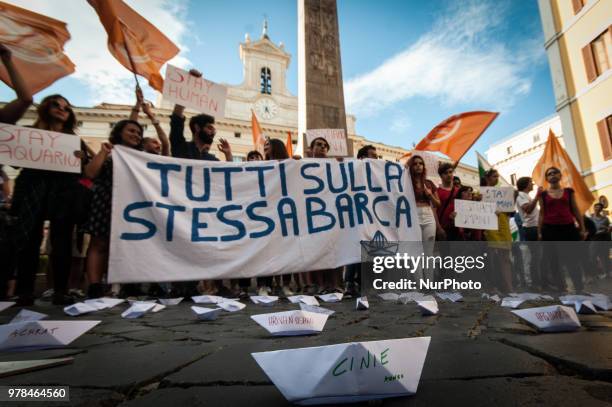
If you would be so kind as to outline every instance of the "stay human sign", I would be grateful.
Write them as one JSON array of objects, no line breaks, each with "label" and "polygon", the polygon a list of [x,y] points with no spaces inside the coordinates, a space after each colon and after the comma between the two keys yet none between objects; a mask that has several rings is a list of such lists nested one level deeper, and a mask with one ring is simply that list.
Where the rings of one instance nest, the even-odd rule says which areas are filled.
[{"label": "stay human sign", "polygon": [[174,66],[168,64],[166,70],[166,76],[164,81],[163,94],[163,98],[187,108],[219,118],[224,117],[227,92],[226,87],[200,77],[192,76],[189,72]]}]

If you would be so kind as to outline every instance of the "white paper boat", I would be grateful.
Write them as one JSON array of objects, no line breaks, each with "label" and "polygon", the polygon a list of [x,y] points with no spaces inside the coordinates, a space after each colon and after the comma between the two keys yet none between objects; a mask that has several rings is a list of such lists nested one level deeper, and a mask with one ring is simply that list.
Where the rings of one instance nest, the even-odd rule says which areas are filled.
[{"label": "white paper boat", "polygon": [[245,308],[247,306],[246,305],[237,301],[231,300],[225,300],[225,301],[218,303],[217,306],[228,312],[234,312],[239,311]]},{"label": "white paper boat", "polygon": [[392,397],[411,395],[416,393],[431,337],[412,338],[339,344],[335,345],[254,353],[252,355],[262,369],[288,401],[302,405],[357,402]]},{"label": "white paper boat", "polygon": [[78,302],[80,303],[75,303],[64,308],[64,312],[68,315],[72,316],[76,316],[93,312],[99,311],[98,307],[82,302]]},{"label": "white paper boat", "polygon": [[11,307],[11,306],[15,305],[15,302],[10,301],[6,302],[2,302],[4,301],[0,302],[0,312]]},{"label": "white paper boat", "polygon": [[169,306],[174,306],[179,304],[183,299],[183,297],[179,297],[181,298],[159,298],[158,300],[162,305]]},{"label": "white paper boat", "polygon": [[522,304],[525,300],[520,298],[512,297],[505,297],[502,299],[501,306],[503,307],[515,309]]},{"label": "white paper boat", "polygon": [[97,307],[100,310],[112,308],[126,301],[125,300],[118,298],[102,297],[101,298],[91,299],[85,300],[84,303]]},{"label": "white paper boat", "polygon": [[308,305],[303,303],[299,303],[300,307],[301,310],[311,312],[324,314],[330,316],[335,313],[335,311],[322,307],[314,305]]},{"label": "white paper boat", "polygon": [[278,336],[291,336],[316,334],[321,332],[327,320],[328,315],[300,310],[294,310],[284,312],[252,315],[251,318],[273,335]]},{"label": "white paper boat", "polygon": [[129,299],[127,300],[129,304],[129,305],[140,304],[155,304],[157,303],[156,300],[137,300]]},{"label": "white paper boat", "polygon": [[219,296],[209,295],[201,295],[199,296],[195,296],[191,297],[194,303],[207,304],[216,304],[224,301],[226,299],[224,298]]},{"label": "white paper boat", "polygon": [[278,300],[279,296],[250,296],[251,301],[255,304],[265,306],[271,306],[275,304]]},{"label": "white paper boat", "polygon": [[573,308],[559,305],[540,307],[510,311],[520,318],[533,325],[539,330],[543,332],[555,332],[572,331],[581,327],[579,320]]},{"label": "white paper boat", "polygon": [[398,298],[399,302],[403,304],[407,304],[411,302],[415,302],[421,300],[424,296],[424,294],[419,292],[414,291],[412,292],[405,292],[400,294]]},{"label": "white paper boat", "polygon": [[463,296],[459,293],[445,292],[442,293],[436,293],[436,294],[440,299],[444,300],[448,300],[452,302],[462,302],[463,300]]},{"label": "white paper boat", "polygon": [[212,321],[217,319],[222,310],[221,308],[214,308],[214,309],[202,307],[194,306],[190,307],[196,315],[197,315],[200,320]]},{"label": "white paper boat", "polygon": [[101,322],[102,321],[34,321],[11,324],[0,325],[0,351],[9,350],[30,350],[42,348],[46,348],[66,346],[83,334]]},{"label": "white paper boat", "polygon": [[604,311],[612,309],[612,305],[609,299],[606,295],[600,294],[591,294],[590,296],[582,295],[572,295],[560,296],[559,298],[564,305],[574,305],[579,302],[590,301],[593,306],[597,309],[604,310]]},{"label": "white paper boat", "polygon": [[328,294],[318,295],[318,296],[322,301],[330,303],[339,302],[341,301],[343,297],[343,293],[330,293]]},{"label": "white paper boat", "polygon": [[419,308],[421,312],[421,314],[427,316],[434,315],[438,314],[439,310],[439,308],[436,300],[435,299],[433,300],[425,300],[417,301],[417,305]]},{"label": "white paper boat", "polygon": [[152,313],[156,313],[166,308],[166,305],[160,304],[154,304],[153,308],[151,308],[150,312]]},{"label": "white paper boat", "polygon": [[591,301],[594,306],[598,309],[605,311],[607,311],[612,310],[612,302],[606,297],[594,297]]},{"label": "white paper boat", "polygon": [[129,319],[133,319],[138,318],[150,311],[158,304],[151,302],[146,302],[144,303],[134,303],[125,311],[120,315],[124,318]]},{"label": "white paper boat", "polygon": [[359,310],[368,310],[369,308],[369,303],[366,295],[362,297],[358,297],[356,300],[356,309]]},{"label": "white paper boat", "polygon": [[550,300],[554,300],[552,296],[535,293],[530,293],[526,292],[528,293],[510,293],[509,296],[512,297],[520,298],[526,301]]},{"label": "white paper boat", "polygon": [[38,321],[48,317],[48,315],[41,313],[25,309],[23,309],[8,323],[11,324],[20,323],[25,322]]},{"label": "white paper boat", "polygon": [[308,305],[314,305],[318,306],[320,304],[319,303],[314,296],[304,295],[297,295],[293,296],[290,296],[286,298],[292,303],[304,303]]},{"label": "white paper boat", "polygon": [[399,294],[395,293],[381,293],[383,294],[378,294],[380,298],[381,298],[386,301],[398,301],[399,299]]},{"label": "white paper boat", "polygon": [[581,301],[576,301],[574,304],[576,313],[581,314],[594,314],[598,313],[593,303],[589,300],[585,300]]}]

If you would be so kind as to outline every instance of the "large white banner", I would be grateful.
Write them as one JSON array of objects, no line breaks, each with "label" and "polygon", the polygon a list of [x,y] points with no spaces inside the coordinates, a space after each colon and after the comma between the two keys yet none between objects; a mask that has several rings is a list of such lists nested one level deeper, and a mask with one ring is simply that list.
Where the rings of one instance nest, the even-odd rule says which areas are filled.
[{"label": "large white banner", "polygon": [[109,280],[115,282],[169,281],[250,277],[325,269],[360,262],[360,241],[372,241],[376,234],[377,241],[420,241],[421,236],[410,178],[400,164],[379,160],[354,160],[314,159],[235,163],[187,160],[152,155],[118,146],[112,152],[114,175]]}]

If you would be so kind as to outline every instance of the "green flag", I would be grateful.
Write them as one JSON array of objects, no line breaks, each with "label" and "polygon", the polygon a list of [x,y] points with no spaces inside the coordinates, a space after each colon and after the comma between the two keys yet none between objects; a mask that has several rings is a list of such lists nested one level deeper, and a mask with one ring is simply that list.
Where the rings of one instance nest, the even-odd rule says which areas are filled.
[{"label": "green flag", "polygon": [[[492,168],[491,164],[481,155],[477,152],[476,152],[478,164],[479,177],[482,179],[484,176],[486,171],[487,171]],[[498,185],[499,186],[513,186],[505,180],[500,174]]]}]

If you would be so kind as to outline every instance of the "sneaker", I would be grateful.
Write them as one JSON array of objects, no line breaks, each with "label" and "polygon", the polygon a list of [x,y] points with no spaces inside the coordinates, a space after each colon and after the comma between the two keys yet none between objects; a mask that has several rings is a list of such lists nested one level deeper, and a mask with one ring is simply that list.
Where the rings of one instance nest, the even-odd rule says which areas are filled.
[{"label": "sneaker", "polygon": [[243,288],[239,290],[238,298],[243,299],[247,299],[249,297],[247,289]]},{"label": "sneaker", "polygon": [[68,292],[69,295],[73,297],[75,297],[79,299],[84,299],[86,296],[84,292],[80,289],[70,289]]},{"label": "sneaker", "polygon": [[51,300],[54,295],[54,289],[48,289],[41,294],[41,298],[40,299],[44,301],[47,301]]},{"label": "sneaker", "polygon": [[291,290],[289,286],[283,286],[282,288],[282,292],[285,297],[289,297],[294,295],[295,293]]},{"label": "sneaker", "polygon": [[258,296],[268,296],[270,292],[268,287],[263,286],[258,289]]}]

